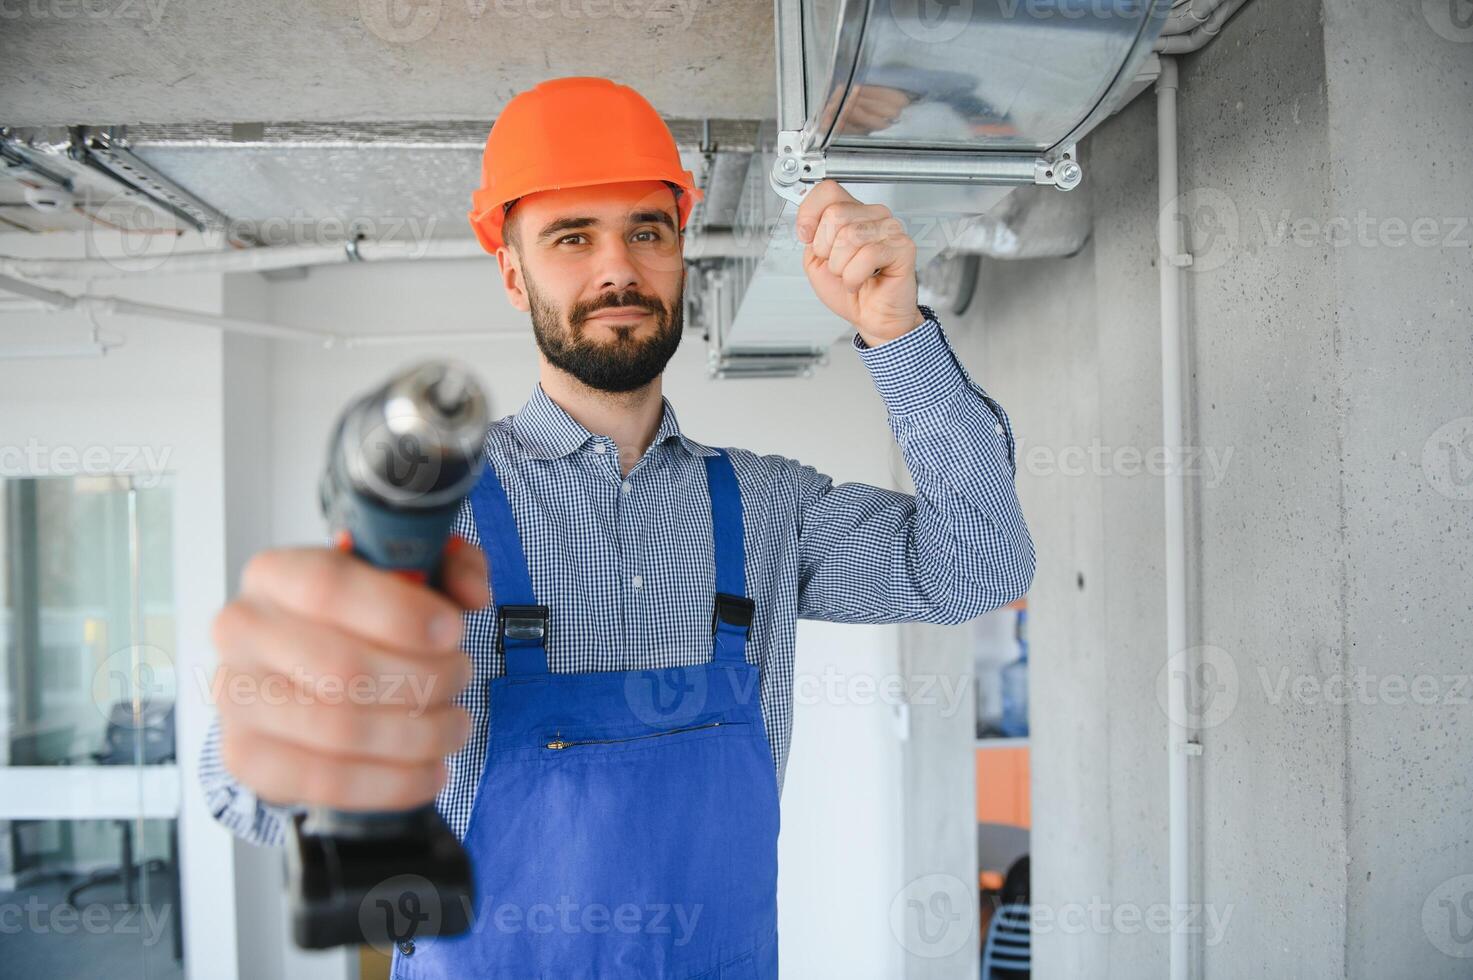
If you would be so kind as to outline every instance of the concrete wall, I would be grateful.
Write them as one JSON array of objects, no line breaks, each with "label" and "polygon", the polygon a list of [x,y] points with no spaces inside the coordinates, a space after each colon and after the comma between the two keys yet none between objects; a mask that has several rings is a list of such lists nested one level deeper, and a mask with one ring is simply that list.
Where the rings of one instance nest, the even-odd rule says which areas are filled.
[{"label": "concrete wall", "polygon": [[[1341,669],[1353,678],[1363,671],[1374,697],[1345,709],[1346,799],[1349,836],[1347,956],[1351,977],[1468,975],[1473,954],[1473,685],[1469,684],[1473,619],[1473,399],[1468,382],[1473,346],[1473,28],[1467,4],[1394,5],[1365,0],[1326,0],[1324,19],[1334,212],[1355,224],[1354,246],[1334,249],[1338,311],[1336,331],[1343,382],[1341,429],[1344,451]],[[1410,682],[1404,697],[1395,685]]]},{"label": "concrete wall", "polygon": [[[1187,273],[1189,444],[1211,453],[1189,480],[1189,628],[1204,699],[1197,702],[1203,756],[1192,764],[1202,976],[1212,977],[1466,976],[1473,889],[1473,787],[1465,774],[1473,746],[1469,690],[1469,538],[1473,523],[1473,405],[1467,393],[1473,182],[1473,31],[1437,21],[1443,5],[1346,0],[1259,0],[1248,5],[1206,51],[1183,59],[1180,114],[1183,208],[1194,267]],[[1103,126],[1081,147],[1095,222],[1091,246],[1072,259],[986,264],[965,341],[1021,432],[1020,490],[1040,554],[1030,606],[1033,644],[1034,899],[1053,922],[1035,938],[1039,976],[1138,977],[1164,973],[1168,937],[1152,925],[1153,906],[1166,904],[1166,718],[1157,700],[1164,628],[1160,480],[1148,465],[1160,441],[1154,103],[1148,94]]]}]

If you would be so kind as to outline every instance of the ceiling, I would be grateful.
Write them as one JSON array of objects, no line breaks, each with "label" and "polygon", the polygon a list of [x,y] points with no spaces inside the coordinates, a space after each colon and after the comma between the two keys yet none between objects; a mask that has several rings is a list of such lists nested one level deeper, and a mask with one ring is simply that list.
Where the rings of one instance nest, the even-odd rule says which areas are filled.
[{"label": "ceiling", "polygon": [[251,0],[55,0],[17,4],[0,33],[0,123],[11,126],[120,125],[143,123],[493,120],[511,96],[548,78],[569,75],[602,75],[637,88],[665,117],[756,119],[771,115],[775,97],[772,0]]}]

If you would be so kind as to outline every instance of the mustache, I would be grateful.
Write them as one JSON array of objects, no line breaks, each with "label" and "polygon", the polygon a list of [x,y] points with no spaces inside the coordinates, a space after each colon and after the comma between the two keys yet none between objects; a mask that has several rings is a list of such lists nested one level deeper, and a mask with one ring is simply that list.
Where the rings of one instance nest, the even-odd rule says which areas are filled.
[{"label": "mustache", "polygon": [[622,307],[633,307],[645,309],[662,318],[666,312],[665,305],[656,299],[636,293],[630,293],[619,295],[610,295],[592,303],[574,307],[570,319],[575,325],[580,323],[601,310]]}]

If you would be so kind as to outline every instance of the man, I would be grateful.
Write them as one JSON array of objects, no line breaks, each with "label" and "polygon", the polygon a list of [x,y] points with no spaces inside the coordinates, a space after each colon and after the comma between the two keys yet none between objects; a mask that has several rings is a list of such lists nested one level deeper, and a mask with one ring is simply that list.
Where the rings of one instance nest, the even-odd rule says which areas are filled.
[{"label": "man", "polygon": [[[514,97],[491,130],[470,223],[497,261],[508,300],[530,315],[541,357],[541,379],[525,406],[487,432],[485,475],[461,511],[456,532],[479,547],[450,549],[443,597],[326,548],[281,549],[255,556],[213,630],[223,671],[266,683],[290,673],[309,690],[290,704],[222,703],[201,767],[212,810],[233,831],[256,843],[280,842],[291,805],[390,811],[434,800],[474,861],[478,903],[469,933],[400,943],[394,958],[395,977],[776,977],[776,846],[780,787],[788,750],[796,617],[852,622],[962,622],[1019,597],[1032,581],[1033,550],[1013,489],[1012,437],[1005,414],[967,377],[930,310],[917,305],[914,244],[886,208],[861,204],[832,181],[813,188],[796,215],[807,275],[821,301],[856,329],[853,347],[872,375],[917,485],[917,496],[833,480],[786,457],[704,446],[681,433],[660,376],[682,337],[682,230],[699,193],[658,113],[634,91],[601,78],[560,78]],[[313,704],[315,678],[405,677],[408,689],[434,691],[430,704]],[[507,632],[500,606],[547,606],[545,634]]]}]

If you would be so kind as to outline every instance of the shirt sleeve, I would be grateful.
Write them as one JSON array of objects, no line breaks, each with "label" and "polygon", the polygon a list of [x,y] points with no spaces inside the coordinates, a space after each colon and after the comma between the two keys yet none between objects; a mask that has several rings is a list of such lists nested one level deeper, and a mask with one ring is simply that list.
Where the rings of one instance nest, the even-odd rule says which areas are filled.
[{"label": "shirt sleeve", "polygon": [[275,846],[284,843],[287,825],[293,814],[293,809],[260,800],[247,788],[239,784],[223,764],[220,751],[220,728],[218,715],[213,718],[201,751],[198,770],[199,779],[209,810],[217,821],[241,839],[259,846]]},{"label": "shirt sleeve", "polygon": [[835,483],[812,467],[797,464],[799,520],[799,617],[840,622],[873,623],[914,621],[957,624],[1015,600],[1030,588],[1036,556],[1015,491],[1015,444],[1008,415],[967,375],[930,307],[920,306],[925,322],[900,337],[870,348],[856,332],[852,343],[886,405],[889,424],[917,490],[913,495],[859,483]]}]

